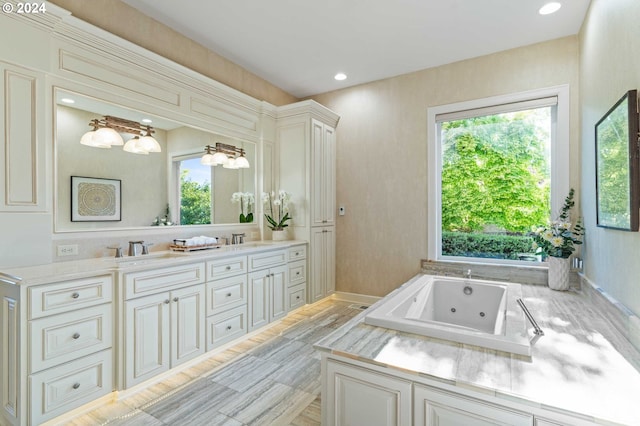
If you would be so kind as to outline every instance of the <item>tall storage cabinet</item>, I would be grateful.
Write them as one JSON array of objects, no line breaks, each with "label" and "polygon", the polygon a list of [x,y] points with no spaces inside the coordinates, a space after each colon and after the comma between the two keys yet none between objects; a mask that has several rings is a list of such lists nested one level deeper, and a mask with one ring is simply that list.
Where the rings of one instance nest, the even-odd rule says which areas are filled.
[{"label": "tall storage cabinet", "polygon": [[307,297],[310,304],[335,292],[336,163],[336,136],[335,129],[338,123],[339,117],[327,108],[313,101],[305,101],[279,108],[277,126],[277,152],[278,166],[277,187],[292,194],[292,221],[289,229],[290,237],[310,242],[308,257],[309,275]]}]

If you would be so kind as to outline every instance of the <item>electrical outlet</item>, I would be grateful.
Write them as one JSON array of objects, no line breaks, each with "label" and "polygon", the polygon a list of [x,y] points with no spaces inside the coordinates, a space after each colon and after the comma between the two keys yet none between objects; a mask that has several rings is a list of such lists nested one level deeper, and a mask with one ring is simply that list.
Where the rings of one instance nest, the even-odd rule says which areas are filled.
[{"label": "electrical outlet", "polygon": [[74,244],[70,245],[58,245],[57,248],[57,256],[67,256],[78,255],[78,246],[77,244]]},{"label": "electrical outlet", "polygon": [[346,212],[346,207],[344,206],[340,206],[339,209],[339,214],[340,216],[344,216]]}]

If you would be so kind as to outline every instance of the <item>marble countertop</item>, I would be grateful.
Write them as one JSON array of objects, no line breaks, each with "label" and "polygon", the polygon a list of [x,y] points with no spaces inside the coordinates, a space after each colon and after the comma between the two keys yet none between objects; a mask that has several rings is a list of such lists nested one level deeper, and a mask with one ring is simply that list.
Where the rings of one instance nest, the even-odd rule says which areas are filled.
[{"label": "marble countertop", "polygon": [[16,268],[6,268],[0,271],[0,282],[19,285],[36,285],[64,279],[73,279],[112,273],[121,271],[125,272],[178,265],[188,263],[200,262],[242,255],[247,255],[272,250],[282,249],[306,243],[307,241],[293,240],[285,241],[266,241],[248,242],[243,244],[223,246],[215,249],[186,252],[159,251],[133,257],[126,256],[122,258],[109,257],[62,262]]},{"label": "marble countertop", "polygon": [[[545,333],[533,347],[531,358],[363,324],[367,309],[327,337],[316,343],[316,349],[368,363],[494,396],[563,413],[568,413],[596,422],[611,422],[626,425],[640,425],[640,354],[616,329],[605,313],[595,305],[584,291],[555,292],[544,286],[522,285],[523,300]],[[399,288],[386,297],[391,297]],[[376,303],[384,303],[386,298]]]}]

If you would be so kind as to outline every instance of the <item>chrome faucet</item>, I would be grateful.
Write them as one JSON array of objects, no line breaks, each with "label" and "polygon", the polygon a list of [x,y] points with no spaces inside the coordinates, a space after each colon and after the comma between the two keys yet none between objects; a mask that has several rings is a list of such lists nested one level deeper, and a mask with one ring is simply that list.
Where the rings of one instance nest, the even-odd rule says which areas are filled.
[{"label": "chrome faucet", "polygon": [[471,269],[468,269],[464,275],[465,278],[467,279],[471,279]]},{"label": "chrome faucet", "polygon": [[244,243],[244,241],[245,233],[233,233],[232,236],[232,240],[231,244],[240,244]]},{"label": "chrome faucet", "polygon": [[139,245],[142,247],[144,243],[144,241],[129,241],[128,257],[129,256],[138,256],[137,245]]}]

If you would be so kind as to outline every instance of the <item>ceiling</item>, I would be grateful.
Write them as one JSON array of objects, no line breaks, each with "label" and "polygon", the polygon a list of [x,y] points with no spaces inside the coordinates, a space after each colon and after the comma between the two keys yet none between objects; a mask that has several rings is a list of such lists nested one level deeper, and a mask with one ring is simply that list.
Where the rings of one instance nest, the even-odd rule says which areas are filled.
[{"label": "ceiling", "polygon": [[[223,0],[122,0],[126,3],[299,98],[501,51],[578,33],[591,0],[559,0],[563,6],[558,12],[545,16],[538,14],[538,9],[549,0]],[[332,77],[339,72],[347,73],[347,80],[339,82]]]}]

